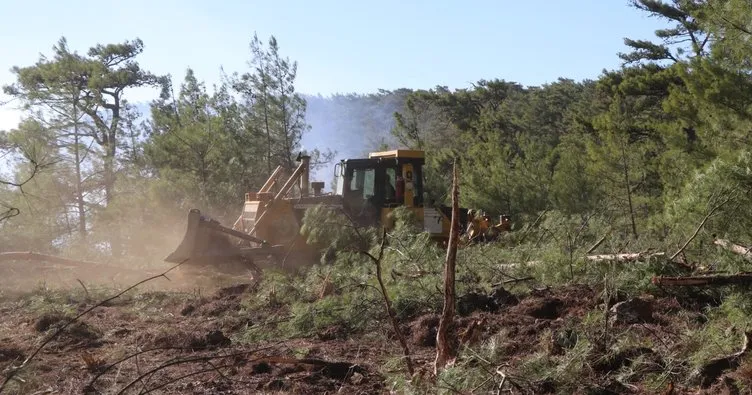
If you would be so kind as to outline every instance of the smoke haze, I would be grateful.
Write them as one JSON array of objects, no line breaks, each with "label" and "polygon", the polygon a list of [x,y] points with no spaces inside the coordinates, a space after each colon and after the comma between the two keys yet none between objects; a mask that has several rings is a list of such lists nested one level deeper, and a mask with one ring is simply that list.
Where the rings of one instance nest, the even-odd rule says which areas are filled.
[{"label": "smoke haze", "polygon": [[402,110],[409,90],[399,90],[397,91],[383,91],[372,94],[340,94],[327,97],[308,95],[303,96],[307,102],[306,121],[312,128],[303,136],[302,145],[307,150],[318,149],[324,153],[327,149],[337,152],[333,161],[313,171],[312,180],[325,181],[327,191],[332,190],[334,164],[342,159],[367,157],[368,153],[385,146],[391,149],[398,148],[391,132],[395,124],[394,113]]}]

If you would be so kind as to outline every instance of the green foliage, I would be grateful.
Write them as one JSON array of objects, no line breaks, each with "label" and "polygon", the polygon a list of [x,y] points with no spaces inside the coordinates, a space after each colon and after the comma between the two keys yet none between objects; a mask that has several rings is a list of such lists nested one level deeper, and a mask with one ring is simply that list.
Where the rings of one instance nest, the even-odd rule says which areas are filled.
[{"label": "green foliage", "polygon": [[[290,172],[295,168],[295,158],[300,150],[303,136],[310,128],[305,119],[306,101],[295,89],[294,83],[297,75],[297,63],[281,55],[278,42],[274,36],[270,37],[266,49],[255,33],[250,45],[252,58],[249,63],[251,71],[239,75],[235,72],[231,79],[232,90],[241,96],[240,109],[244,127],[244,132],[254,136],[254,143],[259,146],[263,154],[259,156],[264,158],[266,174],[270,174],[278,164]],[[329,151],[323,154],[318,150],[311,150],[311,163],[316,164],[330,160],[332,155]]]},{"label": "green foliage", "polygon": [[198,81],[193,71],[189,69],[174,103],[158,102],[152,108],[152,124],[148,139],[144,145],[144,153],[147,163],[159,173],[162,190],[175,196],[177,202],[187,201],[219,216],[228,215],[228,210],[241,204],[245,185],[259,185],[265,181],[262,164],[249,159],[259,156],[263,151],[260,146],[252,144],[252,136],[235,129],[241,121],[237,104],[226,101],[225,86],[210,96],[202,83]]},{"label": "green foliage", "polygon": [[677,228],[676,235],[685,238],[707,217],[698,239],[705,241],[691,246],[689,252],[701,256],[713,253],[717,249],[710,243],[713,237],[730,238],[739,243],[752,243],[752,234],[749,229],[752,224],[752,219],[744,208],[750,204],[750,188],[752,188],[752,174],[750,170],[752,163],[752,156],[745,149],[733,157],[716,159],[694,175],[680,192],[666,203],[666,221]]}]

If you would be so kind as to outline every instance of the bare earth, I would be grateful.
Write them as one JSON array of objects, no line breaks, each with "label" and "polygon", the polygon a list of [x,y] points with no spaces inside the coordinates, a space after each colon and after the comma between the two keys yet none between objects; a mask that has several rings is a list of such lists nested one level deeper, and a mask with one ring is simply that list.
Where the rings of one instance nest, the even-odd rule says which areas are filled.
[{"label": "bare earth", "polygon": [[[263,312],[244,309],[244,302],[254,297],[254,288],[247,283],[203,289],[200,293],[186,285],[178,286],[174,280],[155,279],[147,289],[128,294],[96,309],[74,322],[49,343],[5,385],[7,393],[94,393],[223,394],[267,393],[324,394],[376,394],[393,392],[397,377],[407,378],[400,348],[387,321],[379,333],[343,333],[338,327],[327,328],[311,338],[257,341],[243,337],[249,328],[263,327],[276,317],[282,319],[290,313],[284,305]],[[505,363],[489,368],[479,356],[476,369],[491,369],[490,378],[514,393],[563,393],[551,380],[535,380],[515,373],[522,361],[541,351],[553,356],[565,354],[570,346],[563,334],[602,303],[600,290],[578,285],[556,289],[534,290],[524,296],[497,294],[498,308],[488,309],[483,300],[464,300],[464,315],[456,318],[457,340],[463,350],[496,338]],[[84,291],[80,284],[68,278],[69,290],[52,294],[58,291],[20,290],[17,282],[14,290],[4,292],[0,306],[0,367],[6,376],[66,322],[116,290]],[[680,345],[682,330],[699,325],[702,302],[667,296],[649,299],[653,315],[644,323],[615,323],[611,332],[629,332],[669,348]],[[654,361],[653,368],[659,371],[665,364],[659,351],[634,346],[605,358],[606,353],[588,357],[588,366],[582,372],[580,393],[653,393],[638,382],[627,385],[616,379],[616,372],[625,368],[637,357]],[[437,315],[421,315],[402,323],[417,371],[412,381],[428,383],[432,394],[439,385],[432,376]],[[708,388],[682,388],[666,382],[666,393],[722,393],[724,379],[738,379],[744,368],[719,373]],[[10,289],[12,274],[7,269],[3,281],[6,290]],[[504,382],[495,370],[508,374]]]}]

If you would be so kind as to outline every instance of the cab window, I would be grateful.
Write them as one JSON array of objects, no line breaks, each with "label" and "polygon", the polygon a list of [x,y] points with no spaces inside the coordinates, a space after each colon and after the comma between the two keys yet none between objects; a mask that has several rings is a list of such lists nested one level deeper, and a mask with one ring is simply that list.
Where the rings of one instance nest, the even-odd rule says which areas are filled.
[{"label": "cab window", "polygon": [[354,169],[349,190],[352,192],[357,192],[364,199],[368,199],[374,195],[375,179],[375,169]]}]

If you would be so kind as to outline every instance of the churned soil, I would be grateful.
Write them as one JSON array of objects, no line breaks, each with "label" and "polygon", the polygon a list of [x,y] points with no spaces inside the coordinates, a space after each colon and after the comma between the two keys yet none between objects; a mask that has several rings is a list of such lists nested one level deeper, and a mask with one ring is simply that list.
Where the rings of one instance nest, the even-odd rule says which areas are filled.
[{"label": "churned soil", "polygon": [[[215,289],[212,293],[202,295],[171,291],[151,291],[100,306],[71,324],[71,318],[96,304],[93,299],[70,302],[68,311],[45,310],[36,303],[34,294],[5,297],[0,303],[0,365],[4,380],[45,342],[49,341],[5,386],[9,393],[91,393],[228,394],[265,393],[323,394],[369,394],[390,393],[393,385],[387,377],[405,369],[403,364],[394,365],[404,353],[388,322],[383,322],[384,336],[370,336],[364,333],[349,333],[342,327],[334,326],[308,338],[256,341],[244,340],[243,335],[247,329],[265,320],[274,311],[253,311],[244,307],[243,301],[254,296],[255,288],[248,283]],[[515,295],[500,287],[487,294],[461,295],[454,327],[456,345],[475,346],[494,337],[498,339],[497,347],[509,370],[538,351],[561,356],[574,346],[573,329],[584,320],[588,313],[601,308],[614,310],[611,321],[602,323],[613,330],[628,330],[659,342],[676,342],[676,331],[693,324],[686,321],[706,303],[668,297],[647,297],[634,301],[615,298],[604,303],[601,291],[584,285],[534,289],[522,295]],[[657,366],[662,366],[661,358],[654,350],[644,347],[628,347],[617,352],[590,356],[586,380],[601,390],[591,393],[650,393],[638,386],[627,387],[613,380],[610,373],[629,365],[636,358],[652,358]],[[436,331],[440,322],[437,314],[417,315],[401,323],[418,375],[430,375],[435,354]],[[745,366],[719,372],[703,391],[710,393],[730,388],[728,382],[751,369]],[[557,393],[556,383],[546,379],[518,387],[518,393]],[[670,385],[669,393],[695,393]]]}]

